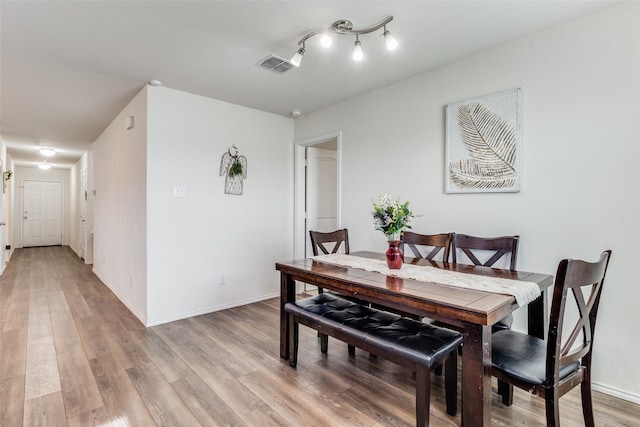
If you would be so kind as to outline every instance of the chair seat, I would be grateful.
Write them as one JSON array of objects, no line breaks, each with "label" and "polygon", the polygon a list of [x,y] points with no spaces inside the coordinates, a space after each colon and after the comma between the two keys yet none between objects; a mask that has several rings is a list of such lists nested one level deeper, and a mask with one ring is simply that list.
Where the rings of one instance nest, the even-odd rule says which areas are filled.
[{"label": "chair seat", "polygon": [[510,330],[512,326],[514,319],[513,315],[509,314],[504,318],[499,321],[492,326],[492,329],[493,333],[494,333],[501,330]]},{"label": "chair seat", "polygon": [[[496,331],[492,336],[492,365],[494,369],[498,369],[515,378],[533,384],[543,385],[545,381],[547,349],[546,341],[529,335],[509,330]],[[580,363],[576,361],[560,368],[559,375],[561,380],[580,368]]]}]

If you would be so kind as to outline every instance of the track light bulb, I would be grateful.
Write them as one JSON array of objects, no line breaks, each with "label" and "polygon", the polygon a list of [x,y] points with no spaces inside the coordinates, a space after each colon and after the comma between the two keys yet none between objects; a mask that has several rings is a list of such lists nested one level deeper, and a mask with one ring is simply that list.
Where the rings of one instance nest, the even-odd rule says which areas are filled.
[{"label": "track light bulb", "polygon": [[355,43],[355,45],[353,53],[353,60],[357,61],[361,61],[363,58],[363,53],[361,45],[361,42],[357,39]]},{"label": "track light bulb", "polygon": [[383,34],[385,39],[386,45],[388,50],[393,50],[397,48],[398,44],[397,40],[391,35],[389,31],[387,31],[385,26],[385,30]]},{"label": "track light bulb", "polygon": [[330,36],[326,33],[322,35],[321,41],[321,45],[326,48],[330,47],[332,43],[332,40]]},{"label": "track light bulb", "polygon": [[299,67],[303,58],[303,56],[305,52],[305,48],[301,47],[293,57],[290,61],[294,66]]}]

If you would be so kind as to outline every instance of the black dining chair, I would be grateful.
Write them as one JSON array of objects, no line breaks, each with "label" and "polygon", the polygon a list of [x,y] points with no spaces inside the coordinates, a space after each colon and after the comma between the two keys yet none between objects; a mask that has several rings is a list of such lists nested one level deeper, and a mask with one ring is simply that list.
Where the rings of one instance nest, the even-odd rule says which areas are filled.
[{"label": "black dining chair", "polygon": [[[457,264],[459,258],[466,257],[473,265],[492,267],[502,259],[508,259],[508,268],[512,271],[516,271],[517,258],[519,239],[519,235],[498,237],[480,237],[463,234],[454,233],[452,237],[451,250],[451,259],[453,264]],[[510,329],[513,322],[513,315],[510,314],[494,324],[492,330],[494,332],[504,329]],[[481,260],[480,253],[484,253],[488,257],[485,261]]]},{"label": "black dining chair", "polygon": [[[514,271],[516,270],[519,239],[519,235],[496,237],[481,237],[457,233],[453,233],[451,247],[451,259],[453,264],[457,264],[459,260],[465,258],[474,265],[480,266],[491,267],[500,261],[507,260],[509,270]],[[505,404],[511,404],[513,400],[513,386],[498,380],[498,392]],[[512,314],[510,314],[496,322],[492,327],[492,333],[502,330],[510,330],[514,319]],[[434,322],[440,326],[447,326],[438,322]],[[440,369],[436,369],[436,373],[440,374]]]},{"label": "black dining chair", "polygon": [[[314,256],[319,256],[321,251],[325,255],[338,253],[340,251],[345,254],[349,254],[350,249],[349,246],[349,241],[348,230],[346,229],[341,229],[330,232],[309,231],[312,250]],[[323,288],[318,287],[318,293],[323,293],[324,292]]]},{"label": "black dining chair", "polygon": [[[598,308],[611,251],[604,251],[599,260],[592,263],[581,260],[565,259],[559,263],[555,280],[547,340],[509,330],[498,331],[492,335],[492,375],[499,379],[545,399],[547,427],[560,426],[559,405],[559,398],[579,384],[581,388],[582,406],[585,426],[594,427],[594,421],[591,390],[591,373],[593,341]],[[571,329],[565,327],[565,312],[569,303],[577,307],[577,319]],[[564,335],[565,329],[570,334]]]},{"label": "black dining chair", "polygon": [[[429,235],[406,231],[401,236],[400,246],[406,258],[407,254],[407,247],[411,252],[415,260],[423,259],[432,260],[436,259],[448,262],[453,233],[446,233]],[[372,307],[395,313],[407,317],[421,321],[422,317],[399,310],[390,308],[380,304],[372,304]],[[439,368],[437,372],[441,371]]]},{"label": "black dining chair", "polygon": [[318,256],[321,252],[324,254],[330,254],[337,253],[342,245],[342,252],[349,255],[349,241],[348,230],[346,229],[341,229],[330,232],[309,231],[313,255]]},{"label": "black dining chair", "polygon": [[[345,254],[350,254],[348,230],[345,228],[329,232],[309,231],[310,238],[313,255],[317,257],[321,253],[326,255],[338,253],[340,250]],[[328,337],[326,334],[318,333],[321,343],[322,354],[326,354],[328,347]],[[368,305],[368,303],[349,296],[341,295],[339,296],[358,303]],[[348,345],[348,355],[355,355],[355,346]],[[323,288],[318,287],[318,293],[322,294],[324,292]],[[335,292],[330,292],[338,295]]]},{"label": "black dining chair", "polygon": [[407,231],[402,234],[401,247],[406,257],[407,246],[416,259],[423,259],[432,260],[437,259],[445,262],[449,262],[449,257],[453,233],[446,233],[431,235],[423,234]]}]

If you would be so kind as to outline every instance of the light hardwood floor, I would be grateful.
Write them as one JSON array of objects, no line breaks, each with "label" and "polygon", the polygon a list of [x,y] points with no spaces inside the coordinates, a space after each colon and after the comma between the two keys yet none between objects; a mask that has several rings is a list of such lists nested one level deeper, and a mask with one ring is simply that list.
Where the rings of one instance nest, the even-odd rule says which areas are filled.
[{"label": "light hardwood floor", "polygon": [[[298,367],[295,371],[279,358],[278,333],[278,300],[274,299],[146,329],[66,246],[16,250],[0,282],[0,426],[224,426],[414,426],[414,382],[411,372],[361,351],[351,360],[343,343],[330,339],[328,356],[321,355],[315,331],[302,327]],[[514,407],[505,408],[493,394],[493,424],[501,426],[544,426],[543,401],[516,389]],[[640,426],[640,406],[595,392],[595,416],[598,426]],[[450,417],[445,413],[442,377],[433,377],[431,426],[454,426],[460,424],[460,416]],[[574,391],[562,399],[561,411],[563,426],[581,426],[582,422],[579,394]]]}]

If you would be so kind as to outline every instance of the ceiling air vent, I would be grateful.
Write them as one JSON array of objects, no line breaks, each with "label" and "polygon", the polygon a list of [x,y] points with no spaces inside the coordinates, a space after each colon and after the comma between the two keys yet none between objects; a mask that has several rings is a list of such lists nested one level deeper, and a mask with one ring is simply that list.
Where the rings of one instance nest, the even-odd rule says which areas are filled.
[{"label": "ceiling air vent", "polygon": [[279,73],[283,73],[289,70],[295,66],[292,63],[285,59],[272,54],[271,55],[259,61],[256,65],[265,69],[275,72]]}]

